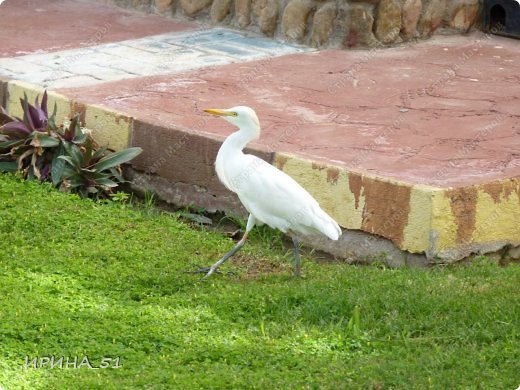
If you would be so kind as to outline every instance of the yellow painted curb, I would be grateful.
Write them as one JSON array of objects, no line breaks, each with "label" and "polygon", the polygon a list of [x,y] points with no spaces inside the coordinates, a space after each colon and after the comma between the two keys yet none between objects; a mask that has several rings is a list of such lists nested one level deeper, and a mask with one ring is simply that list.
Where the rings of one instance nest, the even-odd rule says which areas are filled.
[{"label": "yellow painted curb", "polygon": [[[30,103],[34,104],[36,97],[39,95],[40,102],[45,89],[19,80],[9,80],[7,88],[8,92],[7,109],[10,114],[21,118],[23,116],[23,112],[20,100],[24,98],[24,94],[26,94]],[[70,119],[70,99],[69,99],[62,95],[48,90],[48,103],[47,105],[50,115],[56,103],[57,109],[56,123],[61,123],[65,120]]]},{"label": "yellow painted curb", "polygon": [[93,138],[101,145],[108,145],[111,149],[120,150],[129,147],[133,120],[132,118],[102,106],[92,105],[87,105],[85,113],[85,123],[88,128],[92,130]]},{"label": "yellow painted curb", "polygon": [[520,178],[506,179],[486,184],[456,189],[435,187],[410,183],[349,171],[345,168],[326,164],[320,164],[292,154],[276,153],[274,160],[274,164],[292,177],[308,190],[318,201],[323,208],[344,228],[360,230],[390,239],[398,248],[414,253],[425,253],[429,258],[450,261],[458,260],[475,253],[483,253],[497,250],[508,245],[520,245]]},{"label": "yellow painted curb", "polygon": [[[86,104],[70,99],[58,93],[52,91],[48,91],[48,108],[51,113],[55,103],[57,104],[57,115],[56,122],[59,124],[77,114],[80,114],[82,125],[91,130],[94,138],[100,145],[106,145],[115,150],[119,150],[129,147],[133,122],[131,117],[102,106]],[[40,95],[40,101],[45,89],[19,80],[9,80],[7,88],[8,92],[7,109],[11,115],[21,117],[23,113],[20,101],[26,93],[30,103],[34,103],[36,96]]]}]

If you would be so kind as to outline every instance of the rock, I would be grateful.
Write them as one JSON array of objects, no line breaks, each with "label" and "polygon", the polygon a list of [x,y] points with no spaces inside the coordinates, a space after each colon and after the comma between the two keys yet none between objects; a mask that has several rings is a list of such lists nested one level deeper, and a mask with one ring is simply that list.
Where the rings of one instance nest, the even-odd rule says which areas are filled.
[{"label": "rock", "polygon": [[516,246],[518,247],[511,247],[508,251],[508,255],[511,259],[520,260],[520,246]]},{"label": "rock", "polygon": [[152,10],[153,1],[149,0],[130,0],[132,1],[127,1],[125,5],[126,7],[130,6],[132,8],[140,11],[149,12]]},{"label": "rock", "polygon": [[170,13],[172,10],[172,6],[173,0],[154,0],[154,7],[156,12],[162,14],[163,14],[169,11]]},{"label": "rock", "polygon": [[347,24],[346,35],[344,43],[346,47],[365,46],[372,46],[377,43],[372,31],[374,20],[374,18],[370,7],[363,5],[353,5],[346,9],[346,14]]},{"label": "rock", "polygon": [[228,14],[230,10],[231,6],[231,1],[233,0],[214,0],[214,1],[211,8],[210,15],[212,22],[216,23],[217,22],[221,22]]},{"label": "rock", "polygon": [[251,20],[251,0],[235,0],[235,17],[237,21],[240,28],[244,28],[250,24]]},{"label": "rock", "polygon": [[191,17],[196,15],[199,12],[210,5],[212,2],[212,0],[180,0],[180,4],[186,15]]},{"label": "rock", "polygon": [[261,30],[264,34],[269,36],[273,36],[277,26],[278,8],[278,0],[253,0],[252,7],[253,7],[253,11],[257,17],[258,24]]},{"label": "rock", "polygon": [[409,39],[413,38],[416,32],[417,25],[421,14],[422,6],[422,0],[405,0],[402,11],[402,25],[401,34],[405,39]]},{"label": "rock", "polygon": [[432,35],[441,24],[445,13],[446,7],[446,0],[430,0],[426,5],[418,24],[418,28],[421,36],[424,37],[428,37]]},{"label": "rock", "polygon": [[376,37],[382,42],[386,44],[392,43],[399,35],[401,28],[401,6],[398,0],[381,0],[377,8],[377,15],[375,33]]},{"label": "rock", "polygon": [[320,47],[328,44],[330,36],[333,30],[335,17],[336,17],[336,7],[335,3],[327,3],[320,8],[316,13],[313,21],[312,36],[311,41],[313,46]]},{"label": "rock", "polygon": [[450,26],[464,33],[468,31],[474,24],[479,13],[480,8],[478,0],[466,0],[461,2],[453,2],[449,5],[447,13],[448,17],[448,22]]},{"label": "rock", "polygon": [[307,21],[311,11],[313,8],[313,2],[310,0],[292,0],[285,8],[282,19],[282,27],[285,37],[290,40],[302,42],[302,41],[307,29]]},{"label": "rock", "polygon": [[350,0],[350,2],[355,4],[356,3],[368,3],[376,5],[382,0]]}]

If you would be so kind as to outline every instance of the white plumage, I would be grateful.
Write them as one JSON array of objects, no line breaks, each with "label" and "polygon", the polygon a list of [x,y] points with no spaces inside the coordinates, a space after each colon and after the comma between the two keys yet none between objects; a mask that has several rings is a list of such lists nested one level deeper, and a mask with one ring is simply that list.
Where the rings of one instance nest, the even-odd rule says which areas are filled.
[{"label": "white plumage", "polygon": [[298,242],[292,233],[300,233],[306,235],[322,234],[333,240],[337,240],[341,234],[341,230],[337,223],[325,212],[321,209],[318,203],[307,191],[288,175],[258,157],[243,153],[243,148],[251,141],[260,137],[260,125],[255,112],[250,107],[238,106],[227,110],[217,109],[208,109],[204,111],[215,115],[220,116],[240,129],[236,132],[230,135],[223,143],[218,153],[215,164],[218,177],[227,188],[237,194],[244,206],[250,213],[244,236],[235,247],[221,259],[210,267],[200,270],[200,272],[208,271],[206,277],[210,275],[225,261],[243,246],[250,230],[256,225],[266,224],[292,236],[295,247],[295,273],[299,276],[299,265]]}]

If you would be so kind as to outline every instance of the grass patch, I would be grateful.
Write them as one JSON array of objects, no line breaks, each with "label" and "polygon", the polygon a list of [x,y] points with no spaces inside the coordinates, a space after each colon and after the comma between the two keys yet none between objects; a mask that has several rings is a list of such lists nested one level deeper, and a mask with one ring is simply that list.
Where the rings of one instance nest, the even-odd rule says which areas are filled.
[{"label": "grass patch", "polygon": [[[3,175],[0,181],[0,386],[5,389],[98,388],[108,389],[145,388],[478,388],[515,389],[520,383],[520,289],[520,267],[516,263],[504,268],[482,259],[469,265],[424,270],[321,264],[304,257],[305,279],[292,279],[291,253],[277,245],[266,247],[261,233],[247,245],[237,262],[224,266],[237,274],[199,282],[196,276],[182,272],[196,265],[209,265],[234,244],[220,234],[191,227],[170,214],[140,211],[118,203],[102,204],[57,192],[50,187]],[[93,366],[99,366],[103,357],[120,357],[120,368],[24,368],[25,357],[48,356],[87,357]],[[247,271],[262,263],[266,273]]]}]

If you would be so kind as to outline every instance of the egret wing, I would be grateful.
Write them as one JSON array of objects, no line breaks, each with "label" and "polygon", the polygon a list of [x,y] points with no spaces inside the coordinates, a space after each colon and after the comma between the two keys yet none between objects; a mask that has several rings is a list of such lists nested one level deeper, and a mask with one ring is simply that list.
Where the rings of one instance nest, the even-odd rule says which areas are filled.
[{"label": "egret wing", "polygon": [[[307,191],[288,175],[263,160],[251,155],[246,155],[248,168],[242,172],[241,179],[235,183],[236,192],[244,205],[256,218],[274,228],[278,228],[284,232],[291,230],[307,234],[321,232],[332,238],[337,237],[339,228],[335,222],[320,208],[318,203]],[[327,226],[331,224],[336,225],[331,228]]]}]

